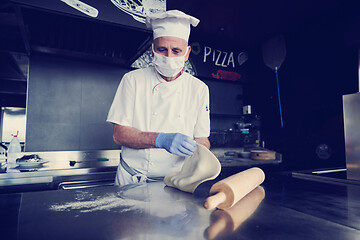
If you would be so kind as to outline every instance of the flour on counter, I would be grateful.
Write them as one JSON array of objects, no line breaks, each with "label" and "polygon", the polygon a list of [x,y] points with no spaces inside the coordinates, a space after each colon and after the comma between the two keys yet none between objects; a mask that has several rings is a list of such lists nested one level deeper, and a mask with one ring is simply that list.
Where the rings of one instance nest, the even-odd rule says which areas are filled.
[{"label": "flour on counter", "polygon": [[120,188],[115,192],[105,193],[101,195],[89,191],[80,190],[74,193],[74,194],[70,201],[60,201],[57,203],[53,201],[48,210],[60,212],[68,212],[73,211],[76,213],[83,213],[101,211],[108,211],[121,213],[131,211],[141,212],[141,213],[162,218],[173,216],[182,215],[190,209],[194,210],[195,209],[201,208],[188,199],[192,199],[192,195],[188,194],[184,194],[172,188],[165,187],[164,182],[156,182],[158,183],[146,184],[139,184],[127,185]]},{"label": "flour on counter", "polygon": [[75,196],[75,200],[81,201],[93,196],[93,194],[91,193],[85,192],[81,192],[79,193]]},{"label": "flour on counter", "polygon": [[144,202],[136,200],[130,199],[124,199],[114,194],[109,194],[102,197],[98,197],[93,200],[85,200],[92,196],[92,194],[87,194],[83,192],[83,193],[77,195],[74,202],[68,202],[61,204],[57,204],[51,205],[49,209],[53,211],[70,211],[77,210],[81,212],[91,212],[105,210],[109,211],[118,208],[117,211],[124,212],[133,210],[144,204]]}]

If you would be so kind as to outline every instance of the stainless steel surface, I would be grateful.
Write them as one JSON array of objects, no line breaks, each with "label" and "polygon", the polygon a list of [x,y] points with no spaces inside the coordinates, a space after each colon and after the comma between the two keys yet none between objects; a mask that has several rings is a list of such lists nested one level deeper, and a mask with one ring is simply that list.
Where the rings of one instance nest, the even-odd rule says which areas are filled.
[{"label": "stainless steel surface", "polygon": [[46,183],[50,183],[53,181],[53,177],[51,176],[38,176],[36,177],[17,178],[11,179],[1,179],[0,182],[0,186],[21,185],[26,184],[33,184]]},{"label": "stainless steel surface", "polygon": [[360,125],[359,127],[360,121],[360,93],[356,93],[354,94],[344,95],[343,98],[344,127],[345,133],[345,143],[346,157],[347,175],[348,179],[360,180]]},{"label": "stainless steel surface", "polygon": [[48,161],[54,163],[52,166],[54,168],[64,166],[62,163],[70,161],[87,161],[96,160],[99,158],[107,158],[110,160],[116,159],[119,160],[119,155],[121,151],[122,150],[100,150],[96,151],[56,151],[34,152],[26,152],[16,153],[16,157],[18,158],[23,156],[24,155],[38,154],[40,158],[41,158],[46,161]]},{"label": "stainless steel surface", "polygon": [[58,185],[59,190],[60,189],[67,190],[82,189],[94,187],[111,186],[115,185],[114,184],[114,179],[112,178],[110,179],[105,179],[93,180],[81,181],[63,182]]},{"label": "stainless steel surface", "polygon": [[[313,181],[327,183],[337,185],[356,185],[360,186],[360,181],[357,180],[347,179],[346,174],[346,170],[344,171],[333,172],[325,173],[305,172],[292,172],[291,175],[295,178],[303,179]],[[344,174],[332,174],[334,173],[338,173],[340,172]]]},{"label": "stainless steel surface", "polygon": [[[5,166],[2,166],[0,176],[0,191],[4,191],[15,190],[10,187],[17,186],[16,191],[24,191],[22,187],[26,187],[26,185],[33,185],[37,183],[48,183],[47,188],[57,189],[59,184],[63,182],[76,181],[100,181],[99,184],[111,184],[110,179],[115,179],[116,170],[119,163],[120,155],[120,150],[106,150],[102,151],[67,151],[45,152],[27,152],[17,153],[17,159],[25,155],[37,154],[45,163],[38,166],[27,166],[25,167],[16,163],[10,163]],[[106,179],[107,183],[104,183],[104,179]]]},{"label": "stainless steel surface", "polygon": [[167,187],[161,182],[134,185],[91,188],[81,190],[29,192],[21,194],[10,194],[0,195],[0,201],[6,204],[0,205],[2,216],[7,216],[3,224],[4,229],[2,237],[6,239],[109,239],[263,239],[352,239],[357,239],[360,235],[360,186],[340,186],[292,178],[285,176],[268,175],[264,183],[266,195],[264,199],[260,198],[245,202],[238,202],[244,206],[233,212],[225,212],[221,210],[212,211],[204,209],[203,202],[207,196],[198,193],[190,194]]}]

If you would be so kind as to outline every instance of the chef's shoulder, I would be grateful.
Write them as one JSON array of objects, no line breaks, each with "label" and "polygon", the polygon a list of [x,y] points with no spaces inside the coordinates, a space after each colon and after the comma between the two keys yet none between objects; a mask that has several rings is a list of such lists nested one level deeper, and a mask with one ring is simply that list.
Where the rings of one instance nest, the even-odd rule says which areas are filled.
[{"label": "chef's shoulder", "polygon": [[204,82],[192,75],[186,72],[184,72],[185,78],[187,82],[193,89],[197,89],[201,91],[208,91],[208,87]]},{"label": "chef's shoulder", "polygon": [[141,81],[145,80],[146,77],[151,75],[153,71],[152,67],[148,67],[146,68],[142,68],[133,70],[126,73],[124,75],[122,80],[128,80]]}]

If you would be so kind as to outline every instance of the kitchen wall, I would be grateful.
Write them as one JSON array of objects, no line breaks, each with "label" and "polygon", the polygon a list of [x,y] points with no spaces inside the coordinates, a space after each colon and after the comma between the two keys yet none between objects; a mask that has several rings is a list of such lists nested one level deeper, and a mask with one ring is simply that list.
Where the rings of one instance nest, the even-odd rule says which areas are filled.
[{"label": "kitchen wall", "polygon": [[107,149],[112,149],[117,148],[112,139],[112,125],[105,122],[109,108],[122,75],[129,70],[118,67],[71,59],[50,55],[31,54],[28,86],[27,117],[26,151],[72,150]]},{"label": "kitchen wall", "polygon": [[[113,143],[112,134],[112,125],[106,122],[106,117],[121,78],[129,69],[114,66],[44,54],[32,54],[30,60],[28,88],[27,113],[26,151],[87,150],[114,149],[119,148]],[[236,121],[242,110],[242,85],[205,80],[210,90],[210,96],[211,126],[212,130],[226,130],[232,127],[232,123]]]}]

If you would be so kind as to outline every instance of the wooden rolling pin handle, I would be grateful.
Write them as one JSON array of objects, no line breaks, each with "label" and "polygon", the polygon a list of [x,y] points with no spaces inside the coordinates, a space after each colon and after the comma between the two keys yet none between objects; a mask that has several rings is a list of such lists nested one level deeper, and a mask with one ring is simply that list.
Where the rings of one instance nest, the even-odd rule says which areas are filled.
[{"label": "wooden rolling pin handle", "polygon": [[224,192],[220,191],[221,192],[218,192],[214,195],[207,198],[204,204],[204,207],[207,209],[214,209],[219,205],[224,202],[225,202],[226,198],[226,194]]}]

